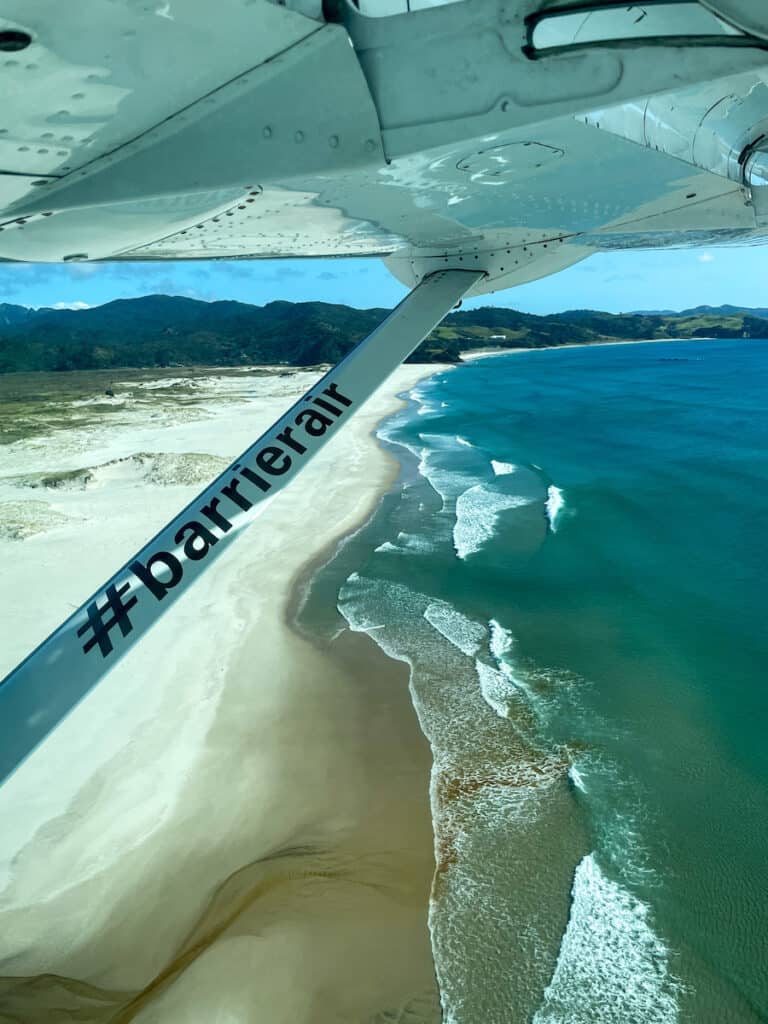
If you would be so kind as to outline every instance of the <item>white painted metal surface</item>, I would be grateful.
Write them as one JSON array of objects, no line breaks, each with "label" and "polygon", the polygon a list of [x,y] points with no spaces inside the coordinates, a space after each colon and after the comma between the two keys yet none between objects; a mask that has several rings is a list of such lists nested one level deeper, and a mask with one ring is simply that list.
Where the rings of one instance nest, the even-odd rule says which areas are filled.
[{"label": "white painted metal surface", "polygon": [[[365,2],[358,11],[343,0],[327,5],[329,24],[315,0],[276,4],[266,0],[137,4],[124,0],[87,0],[60,16],[52,0],[0,0],[0,29],[29,33],[29,46],[0,55],[0,258],[15,260],[156,259],[346,255],[384,256],[392,270],[411,285],[436,268],[469,265],[486,272],[475,294],[544,276],[602,249],[762,240],[765,214],[757,214],[752,190],[768,180],[761,138],[768,116],[768,7],[752,0],[653,5],[641,19],[655,32],[684,33],[662,45],[624,39],[635,23],[624,5],[602,3],[599,12],[538,20],[542,32],[560,24],[555,52],[533,59],[527,50],[543,6],[551,15],[559,5],[538,0],[474,0],[450,4]],[[700,33],[705,25],[726,26],[710,46],[686,35],[686,25]],[[604,39],[583,47],[583,26],[600,20]]]},{"label": "white painted metal surface", "polygon": [[263,1],[219,0],[213,5],[207,0],[151,0],[145,3],[80,0],[63,8],[59,0],[4,0],[0,6],[0,27],[29,31],[34,42],[26,50],[0,53],[0,169],[42,175],[67,173],[120,146],[219,87],[291,46],[318,29],[317,23]]}]

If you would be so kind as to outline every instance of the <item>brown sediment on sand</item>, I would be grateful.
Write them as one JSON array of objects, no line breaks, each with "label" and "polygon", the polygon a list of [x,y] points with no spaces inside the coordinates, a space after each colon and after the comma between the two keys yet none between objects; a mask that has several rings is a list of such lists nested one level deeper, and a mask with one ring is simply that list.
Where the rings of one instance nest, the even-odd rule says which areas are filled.
[{"label": "brown sediment on sand", "polygon": [[[408,1008],[409,1020],[433,1023],[440,1018],[427,925],[427,907],[434,866],[428,790],[431,758],[411,705],[406,667],[386,657],[368,637],[347,632],[325,647],[289,627],[309,571],[324,563],[342,535],[357,527],[392,481],[394,466],[371,435],[376,423],[398,406],[393,396],[426,372],[407,366],[305,472],[301,483],[268,509],[258,523],[70,716],[2,790],[0,813],[11,825],[0,845],[0,867],[7,873],[0,912],[0,952],[7,976],[0,981],[0,1018],[32,1024],[71,1020],[104,1024],[227,1020],[296,1024],[395,1019]],[[0,599],[23,577],[26,594],[47,594],[41,629],[72,599],[71,572],[48,569],[62,549],[83,551],[77,584],[84,591],[102,578],[105,546],[113,560],[130,555],[142,536],[179,504],[179,492],[148,486],[99,491],[90,510],[89,544],[83,547],[82,522],[73,516],[60,535],[48,534],[15,544],[15,572],[0,584]],[[230,410],[213,444],[210,423],[185,424],[176,442],[184,450],[223,455],[242,446],[236,415]],[[27,638],[22,616],[7,623],[9,661]],[[135,451],[160,450],[147,430],[129,440]],[[275,419],[288,394],[270,402],[266,379],[264,418]],[[76,510],[87,497],[75,490],[62,496],[62,508]],[[252,410],[244,410],[243,437],[260,428]],[[99,450],[92,457],[105,462],[116,452]]]},{"label": "brown sediment on sand", "polygon": [[456,764],[437,772],[433,784],[435,824],[435,876],[433,886],[433,899],[438,896],[442,876],[459,861],[456,830],[457,824],[455,809],[465,804],[469,805],[486,791],[505,789],[514,790],[562,784],[566,781],[570,762],[569,758],[517,751],[507,764],[474,765],[464,770]]}]

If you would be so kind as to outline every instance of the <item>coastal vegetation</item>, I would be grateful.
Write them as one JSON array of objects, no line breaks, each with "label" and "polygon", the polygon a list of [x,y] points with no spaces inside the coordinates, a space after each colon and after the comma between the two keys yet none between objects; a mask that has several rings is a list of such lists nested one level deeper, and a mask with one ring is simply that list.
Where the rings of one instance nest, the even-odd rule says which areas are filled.
[{"label": "coastal vegetation", "polygon": [[[383,320],[389,310],[379,308],[367,309],[318,302],[298,303],[275,301],[261,307],[234,301],[207,302],[179,296],[154,295],[117,300],[89,309],[34,309],[0,302],[0,373],[184,366],[311,365],[336,362]],[[463,351],[480,348],[531,348],[645,339],[734,338],[768,338],[768,309],[705,306],[679,312],[666,311],[613,314],[590,310],[576,310],[542,317],[499,306],[453,312],[436,328],[408,361],[415,362],[459,362]]]}]

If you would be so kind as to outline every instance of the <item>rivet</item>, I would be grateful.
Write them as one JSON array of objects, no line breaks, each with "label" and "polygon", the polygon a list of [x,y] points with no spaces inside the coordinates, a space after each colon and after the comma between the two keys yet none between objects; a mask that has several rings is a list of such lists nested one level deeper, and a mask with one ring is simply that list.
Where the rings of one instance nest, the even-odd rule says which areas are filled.
[{"label": "rivet", "polygon": [[263,128],[262,133],[263,137],[267,139],[271,138],[273,133],[272,127],[268,125]]},{"label": "rivet", "polygon": [[50,151],[46,148],[40,148],[37,150],[38,154],[46,154]]},{"label": "rivet", "polygon": [[510,104],[508,100],[505,100],[501,102],[500,107],[501,111],[505,113],[509,110]]},{"label": "rivet", "polygon": [[30,182],[31,186],[44,186],[49,183],[47,179],[40,179]]},{"label": "rivet", "polygon": [[339,144],[339,137],[336,135],[331,135],[329,139],[329,146],[332,148],[338,148]]},{"label": "rivet", "polygon": [[38,64],[30,63],[25,66],[27,70],[35,70],[38,68]]},{"label": "rivet", "polygon": [[60,117],[64,117],[69,116],[69,111],[65,109],[63,109],[58,111],[56,116]]},{"label": "rivet", "polygon": [[54,138],[54,136],[52,132],[46,132],[41,135],[41,139],[50,139]]},{"label": "rivet", "polygon": [[28,146],[21,146],[17,148],[19,152],[26,152],[30,149],[29,148]]},{"label": "rivet", "polygon": [[44,212],[40,215],[43,217],[49,217],[53,215],[51,210],[47,212]]},{"label": "rivet", "polygon": [[74,141],[74,137],[70,135],[66,135],[61,137],[61,142],[68,143]]},{"label": "rivet", "polygon": [[0,51],[11,52],[22,50],[29,46],[32,41],[31,36],[26,32],[15,30],[5,30],[0,33]]},{"label": "rivet", "polygon": [[294,138],[296,143],[302,143],[305,137],[303,131],[299,130],[295,132]]},{"label": "rivet", "polygon": [[81,100],[85,98],[85,94],[80,92],[74,94],[70,97],[74,100]]},{"label": "rivet", "polygon": [[71,254],[63,256],[63,261],[66,262],[85,260],[89,259],[86,253],[76,253],[75,254]]}]

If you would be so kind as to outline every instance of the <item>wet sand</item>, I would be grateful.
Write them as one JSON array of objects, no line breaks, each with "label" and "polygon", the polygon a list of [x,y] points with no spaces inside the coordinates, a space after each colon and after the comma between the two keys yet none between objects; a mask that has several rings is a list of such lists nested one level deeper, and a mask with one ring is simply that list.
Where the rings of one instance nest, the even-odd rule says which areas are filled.
[{"label": "wet sand", "polygon": [[[288,619],[308,563],[367,516],[396,471],[371,434],[376,423],[397,406],[395,395],[437,368],[403,367],[210,572],[76,710],[0,791],[0,964],[0,1018],[16,1021],[255,1021],[297,1023],[439,1020],[426,910],[434,867],[428,791],[430,755],[411,706],[405,667],[386,658],[367,637],[345,633],[324,651],[292,628]],[[0,539],[2,623],[0,672],[6,671],[201,486],[149,479],[135,452],[234,456],[311,383],[309,373],[256,380],[245,399],[227,390],[227,405],[216,402],[222,391],[213,373],[198,416],[163,415],[161,425],[129,417],[107,433],[84,428],[16,442],[0,453],[0,506],[42,500],[53,515],[34,514],[39,532]],[[109,465],[80,489],[19,486],[16,477]]]}]

